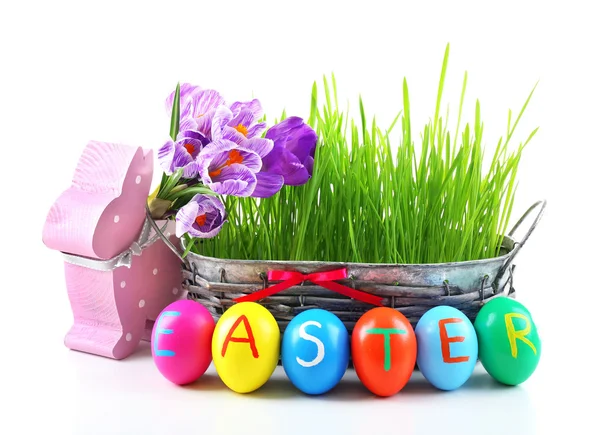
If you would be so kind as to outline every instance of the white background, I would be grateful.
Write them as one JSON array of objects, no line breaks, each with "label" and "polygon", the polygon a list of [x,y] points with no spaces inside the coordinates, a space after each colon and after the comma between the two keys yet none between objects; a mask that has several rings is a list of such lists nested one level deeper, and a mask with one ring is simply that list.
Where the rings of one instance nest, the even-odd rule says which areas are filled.
[{"label": "white background", "polygon": [[[599,301],[597,207],[598,192],[599,52],[598,15],[587,2],[478,2],[322,1],[68,2],[2,2],[0,9],[0,139],[2,147],[2,282],[0,293],[2,312],[0,433],[114,433],[435,433],[547,433],[556,429],[573,433],[598,433],[598,423],[591,413],[598,386],[596,322]],[[169,123],[163,100],[180,80],[219,90],[230,101],[259,97],[270,117],[278,117],[282,109],[306,118],[312,82],[333,71],[337,77],[340,99],[355,106],[360,92],[368,112],[387,122],[401,107],[401,80],[406,76],[410,87],[414,129],[420,128],[433,113],[440,66],[447,42],[451,47],[445,102],[455,109],[464,70],[470,73],[465,112],[472,121],[475,97],[481,100],[485,143],[492,148],[505,130],[508,109],[518,110],[536,81],[540,84],[515,136],[514,146],[538,125],[541,129],[523,156],[513,222],[537,199],[548,199],[547,213],[517,259],[516,284],[518,299],[531,310],[545,344],[539,368],[529,380],[517,388],[498,388],[480,367],[466,386],[452,394],[433,391],[417,373],[404,391],[382,401],[365,392],[351,371],[335,392],[325,398],[308,398],[295,391],[280,371],[259,393],[241,397],[225,389],[212,369],[202,383],[190,388],[174,388],[155,371],[147,345],[131,358],[119,362],[67,350],[61,342],[72,321],[59,254],[44,247],[40,236],[46,214],[56,197],[67,188],[80,153],[88,140],[113,141],[157,149],[168,135]]]}]

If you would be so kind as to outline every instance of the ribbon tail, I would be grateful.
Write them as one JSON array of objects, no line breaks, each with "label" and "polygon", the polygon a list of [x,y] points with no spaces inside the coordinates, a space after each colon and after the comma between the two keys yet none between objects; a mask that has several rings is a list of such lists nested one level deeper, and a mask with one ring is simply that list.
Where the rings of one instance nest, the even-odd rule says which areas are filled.
[{"label": "ribbon tail", "polygon": [[330,281],[316,282],[320,286],[336,292],[343,295],[351,298],[357,300],[374,305],[379,306],[383,306],[382,304],[383,298],[347,287],[343,285],[336,282]]},{"label": "ribbon tail", "polygon": [[255,302],[259,300],[267,297],[301,283],[305,279],[302,277],[297,277],[299,278],[294,278],[284,281],[265,289],[260,290],[256,292],[234,299],[234,302]]},{"label": "ribbon tail", "polygon": [[131,268],[134,253],[132,252],[128,252],[118,258],[115,264],[115,268],[122,267]]}]

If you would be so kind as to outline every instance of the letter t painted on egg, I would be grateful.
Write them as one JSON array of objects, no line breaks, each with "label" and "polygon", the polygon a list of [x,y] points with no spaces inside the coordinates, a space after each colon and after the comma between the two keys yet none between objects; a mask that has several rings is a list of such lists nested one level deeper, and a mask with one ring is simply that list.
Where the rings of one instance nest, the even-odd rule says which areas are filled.
[{"label": "letter t painted on egg", "polygon": [[388,372],[391,368],[391,341],[390,336],[393,334],[405,334],[408,332],[405,330],[394,328],[373,328],[366,331],[367,334],[379,334],[384,335],[384,370]]}]

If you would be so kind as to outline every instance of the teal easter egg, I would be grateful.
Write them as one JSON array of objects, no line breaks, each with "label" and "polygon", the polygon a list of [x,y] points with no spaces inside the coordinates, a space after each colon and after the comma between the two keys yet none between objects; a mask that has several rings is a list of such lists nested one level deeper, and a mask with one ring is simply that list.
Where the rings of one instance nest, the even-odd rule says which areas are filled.
[{"label": "teal easter egg", "polygon": [[478,342],[476,332],[470,320],[458,309],[448,306],[437,306],[427,311],[418,322],[415,329],[417,341],[417,364],[424,377],[436,388],[447,391],[454,390],[462,386],[469,378],[473,372],[477,361],[478,353]]},{"label": "teal easter egg", "polygon": [[538,335],[537,329],[529,311],[519,301],[506,297],[498,297],[487,302],[477,315],[474,326],[479,340],[479,357],[485,370],[496,380],[507,385],[517,385],[528,379],[536,369],[541,355],[541,341]]},{"label": "teal easter egg", "polygon": [[327,311],[320,309],[311,309],[301,313],[292,319],[284,331],[282,342],[282,364],[286,374],[296,388],[307,394],[316,395],[326,393],[338,384],[342,378],[349,364],[350,346],[349,335],[345,326],[337,316]]}]

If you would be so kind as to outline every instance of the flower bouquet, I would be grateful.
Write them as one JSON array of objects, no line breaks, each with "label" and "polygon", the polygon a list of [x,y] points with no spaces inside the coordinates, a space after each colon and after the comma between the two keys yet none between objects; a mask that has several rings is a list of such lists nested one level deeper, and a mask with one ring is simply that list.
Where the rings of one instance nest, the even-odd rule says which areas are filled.
[{"label": "flower bouquet", "polygon": [[228,106],[216,90],[208,90],[186,83],[167,98],[167,107],[172,108],[171,137],[158,151],[158,159],[164,173],[161,183],[150,199],[149,208],[153,218],[158,219],[175,214],[177,237],[186,237],[190,249],[195,240],[215,237],[227,221],[227,211],[220,197],[253,198],[269,198],[279,192],[284,185],[293,186],[303,185],[311,178],[317,139],[315,131],[297,117],[289,117],[266,131],[266,122],[262,122],[262,108],[258,98],[248,102],[236,102]]},{"label": "flower bouquet", "polygon": [[[175,247],[183,262],[183,285],[189,298],[202,303],[217,320],[235,302],[257,301],[272,313],[282,330],[294,316],[310,308],[322,308],[336,314],[351,332],[356,321],[373,306],[389,306],[404,314],[413,326],[428,309],[439,304],[457,308],[473,321],[485,301],[500,295],[513,295],[513,261],[541,217],[546,202],[535,203],[511,231],[507,232],[515,197],[517,172],[523,149],[536,133],[536,129],[513,151],[508,150],[511,139],[533,93],[529,95],[516,118],[509,112],[506,136],[499,139],[488,168],[484,167],[483,125],[479,101],[475,104],[473,123],[461,124],[467,77],[465,73],[455,129],[450,128],[441,106],[449,51],[445,51],[434,115],[420,133],[421,147],[416,147],[407,81],[403,83],[402,109],[388,127],[381,127],[374,117],[369,121],[361,99],[358,121],[339,108],[335,78],[323,79],[324,103],[321,107],[317,85],[313,85],[308,119],[284,115],[269,128],[259,100],[227,103],[217,91],[183,83],[165,101],[171,120],[170,139],[157,151],[163,174],[160,184],[147,201],[152,219],[174,219],[181,246]],[[521,241],[513,239],[515,231],[537,206],[539,213]]]}]

